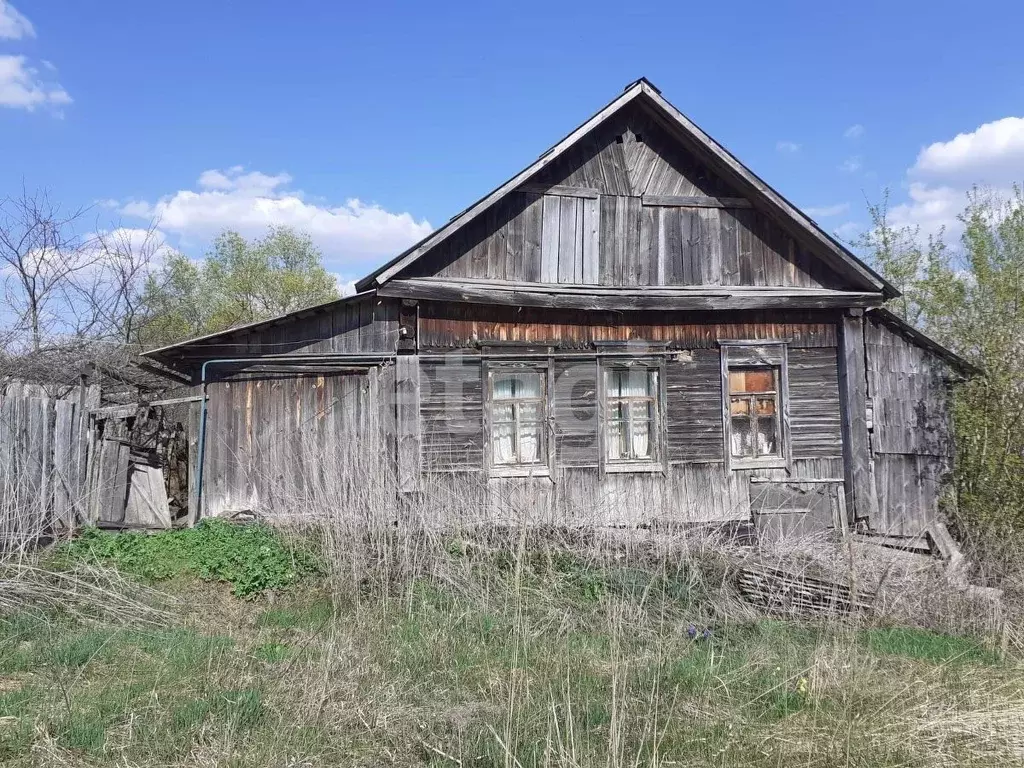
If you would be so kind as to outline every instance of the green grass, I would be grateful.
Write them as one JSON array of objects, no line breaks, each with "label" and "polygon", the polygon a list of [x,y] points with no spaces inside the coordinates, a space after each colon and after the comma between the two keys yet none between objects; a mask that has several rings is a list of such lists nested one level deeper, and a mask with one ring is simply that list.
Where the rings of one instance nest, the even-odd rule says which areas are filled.
[{"label": "green grass", "polygon": [[876,653],[894,656],[900,656],[935,663],[965,663],[994,664],[998,663],[998,656],[973,638],[958,637],[919,629],[900,627],[874,628],[865,630],[862,635],[867,647]]},{"label": "green grass", "polygon": [[[599,567],[569,556],[533,555],[519,567],[454,550],[447,555],[459,576],[423,576],[355,600],[332,601],[318,582],[275,594],[273,604],[234,597],[230,587],[179,576],[162,583],[182,599],[181,612],[164,627],[109,628],[56,615],[21,613],[0,619],[0,762],[17,768],[50,764],[125,765],[185,765],[452,766],[544,768],[694,765],[908,766],[1004,764],[1014,753],[999,739],[1013,730],[990,720],[1001,712],[1024,711],[1024,679],[1014,661],[1002,661],[979,640],[917,630],[731,617],[693,574],[632,566]],[[958,717],[979,727],[942,739],[929,735],[935,723]],[[689,624],[713,630],[709,638],[690,639]],[[992,693],[992,717],[979,691]]]},{"label": "green grass", "polygon": [[185,574],[230,584],[236,597],[253,596],[266,590],[287,588],[303,577],[323,573],[323,562],[307,549],[289,545],[269,527],[260,524],[236,525],[217,519],[209,519],[192,528],[154,533],[112,533],[93,528],[85,530],[81,536],[59,547],[55,559],[57,563],[81,561],[111,565],[125,572],[152,581],[163,581]]}]

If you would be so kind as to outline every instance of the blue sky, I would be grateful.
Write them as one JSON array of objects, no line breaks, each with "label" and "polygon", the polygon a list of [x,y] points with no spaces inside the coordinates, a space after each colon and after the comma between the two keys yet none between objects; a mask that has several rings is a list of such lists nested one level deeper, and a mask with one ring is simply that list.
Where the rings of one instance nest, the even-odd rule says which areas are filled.
[{"label": "blue sky", "polygon": [[68,206],[90,206],[87,225],[139,227],[156,213],[169,243],[197,257],[224,226],[255,235],[271,221],[310,229],[341,279],[358,277],[513,174],[642,74],[652,80],[668,99],[826,228],[848,237],[867,224],[863,201],[891,188],[895,217],[930,231],[952,224],[972,181],[1004,188],[1024,177],[1024,2],[975,4],[909,0],[844,4],[816,2],[646,3],[430,3],[186,0],[170,3],[111,0],[0,0],[0,195],[41,186]]}]

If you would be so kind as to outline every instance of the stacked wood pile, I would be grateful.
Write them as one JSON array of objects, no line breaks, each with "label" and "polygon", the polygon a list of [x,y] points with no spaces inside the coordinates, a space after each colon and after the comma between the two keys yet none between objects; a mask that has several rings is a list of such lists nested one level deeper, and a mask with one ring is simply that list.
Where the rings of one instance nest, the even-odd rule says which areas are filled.
[{"label": "stacked wood pile", "polygon": [[739,571],[736,583],[745,599],[768,612],[807,615],[845,614],[871,610],[875,599],[875,593],[860,590],[854,591],[849,585],[830,580],[763,566],[743,566]]}]

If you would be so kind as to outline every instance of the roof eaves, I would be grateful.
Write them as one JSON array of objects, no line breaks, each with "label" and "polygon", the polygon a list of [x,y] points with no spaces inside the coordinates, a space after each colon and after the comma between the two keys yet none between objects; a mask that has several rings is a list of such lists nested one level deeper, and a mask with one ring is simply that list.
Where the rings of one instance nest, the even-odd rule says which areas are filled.
[{"label": "roof eaves", "polygon": [[155,359],[160,359],[177,350],[202,343],[206,343],[222,337],[227,338],[242,333],[250,332],[273,326],[294,319],[318,313],[366,296],[372,294],[372,291],[362,291],[357,293],[317,305],[303,308],[262,320],[256,321],[196,337],[142,352],[140,356]]},{"label": "roof eaves", "polygon": [[924,348],[943,359],[964,376],[980,375],[984,372],[982,368],[970,362],[930,337],[890,310],[883,307],[868,309],[866,314],[870,317],[875,317],[909,338],[916,344]]}]

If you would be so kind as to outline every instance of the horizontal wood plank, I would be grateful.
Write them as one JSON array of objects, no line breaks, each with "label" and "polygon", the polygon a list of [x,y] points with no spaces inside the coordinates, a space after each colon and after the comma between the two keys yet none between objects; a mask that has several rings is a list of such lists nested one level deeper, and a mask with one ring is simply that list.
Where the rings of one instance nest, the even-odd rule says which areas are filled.
[{"label": "horizontal wood plank", "polygon": [[641,199],[642,206],[652,207],[683,207],[706,208],[752,208],[751,203],[744,198],[699,196],[659,195],[643,195]]},{"label": "horizontal wood plank", "polygon": [[599,189],[588,187],[579,187],[559,184],[527,183],[517,188],[517,191],[529,193],[592,199],[597,199],[600,194]]},{"label": "horizontal wood plank", "polygon": [[592,310],[746,310],[771,309],[822,309],[875,306],[881,303],[881,295],[876,293],[846,292],[823,289],[750,289],[738,287],[697,287],[622,289],[585,286],[508,283],[500,281],[457,281],[428,278],[412,278],[391,281],[380,289],[381,296],[461,302]]}]

